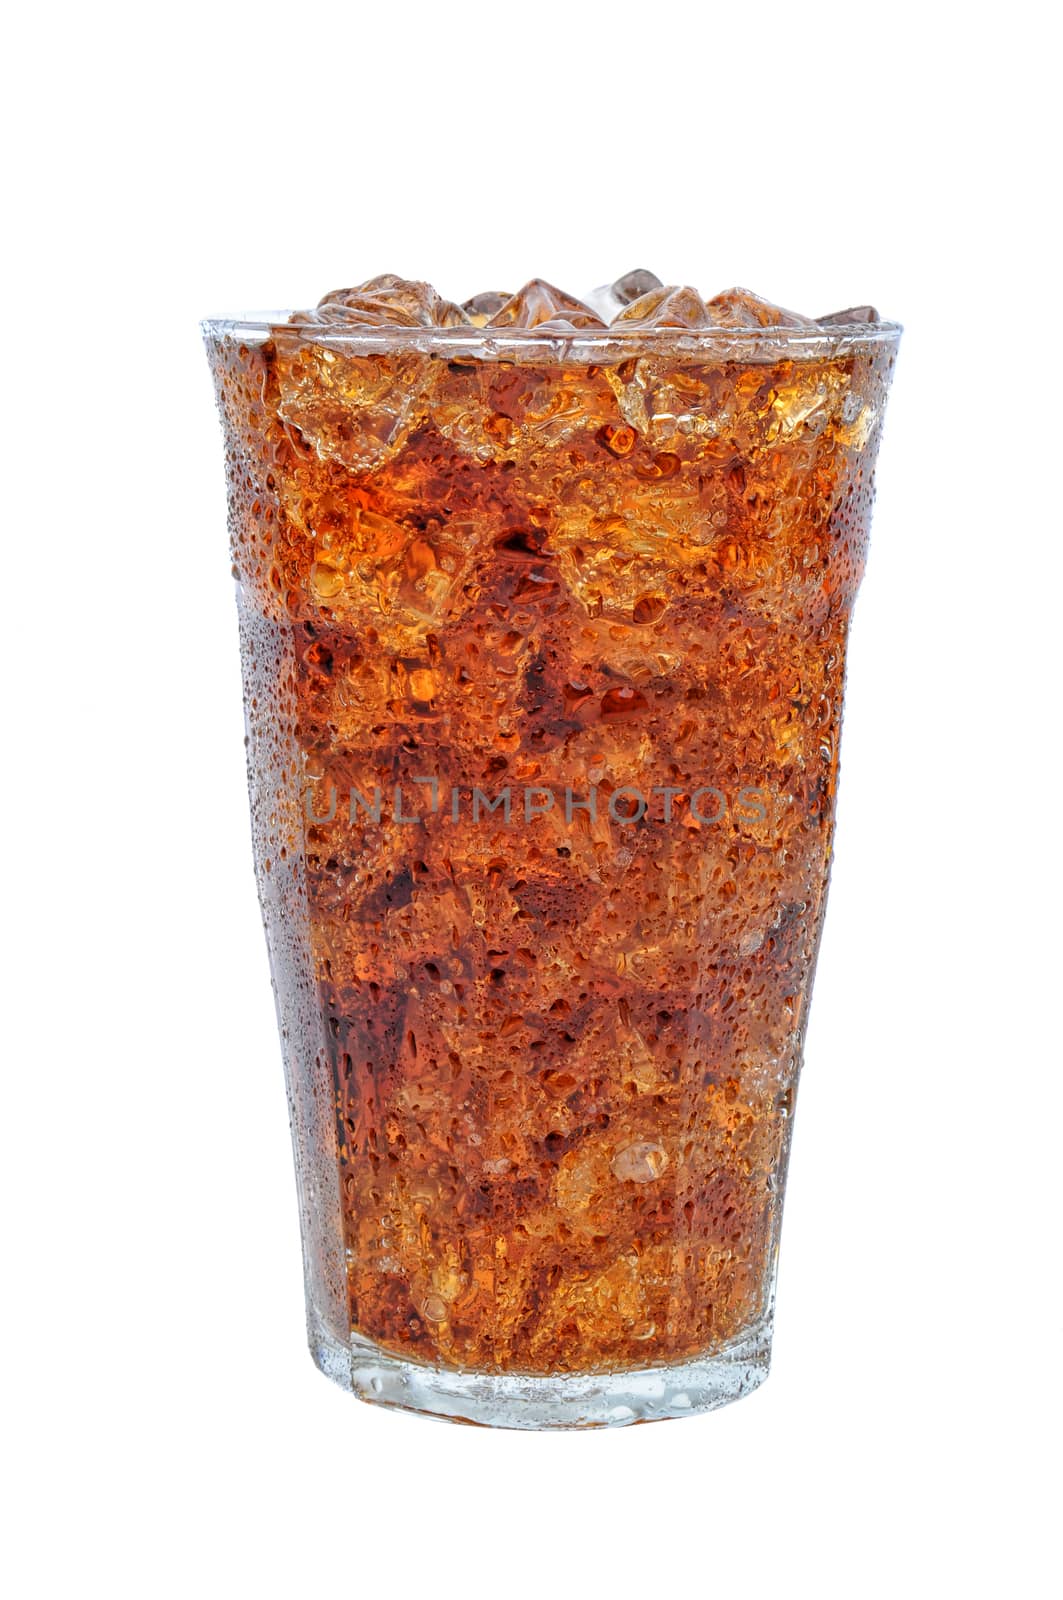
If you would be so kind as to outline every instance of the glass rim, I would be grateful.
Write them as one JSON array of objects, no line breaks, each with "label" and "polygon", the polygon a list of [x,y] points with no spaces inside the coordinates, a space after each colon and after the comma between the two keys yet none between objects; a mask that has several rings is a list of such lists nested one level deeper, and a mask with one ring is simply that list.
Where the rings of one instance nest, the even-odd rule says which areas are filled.
[{"label": "glass rim", "polygon": [[657,352],[720,361],[838,358],[897,345],[904,328],[891,320],[791,327],[618,328],[612,327],[571,329],[447,327],[292,324],[289,312],[255,312],[202,319],[200,326],[205,340],[258,346],[277,339],[349,353],[371,355],[412,352],[447,359],[511,360],[547,357],[551,360],[607,364],[634,355]]}]

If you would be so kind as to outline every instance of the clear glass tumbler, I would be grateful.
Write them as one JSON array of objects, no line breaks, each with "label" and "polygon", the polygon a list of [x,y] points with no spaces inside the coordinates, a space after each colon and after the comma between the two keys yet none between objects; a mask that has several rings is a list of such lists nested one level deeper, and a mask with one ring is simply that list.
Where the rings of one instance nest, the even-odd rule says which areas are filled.
[{"label": "clear glass tumbler", "polygon": [[635,276],[611,290],[614,319],[541,283],[453,308],[425,287],[387,278],[328,298],[314,313],[204,324],[226,435],[232,549],[239,601],[255,858],[284,1051],[299,1188],[311,1349],[323,1371],[367,1400],[469,1421],[516,1427],[581,1427],[687,1415],[745,1394],[768,1372],[775,1268],[792,1115],[831,855],[847,631],[865,554],[880,425],[900,330],[863,309],[811,323],[737,291],[712,301]]}]

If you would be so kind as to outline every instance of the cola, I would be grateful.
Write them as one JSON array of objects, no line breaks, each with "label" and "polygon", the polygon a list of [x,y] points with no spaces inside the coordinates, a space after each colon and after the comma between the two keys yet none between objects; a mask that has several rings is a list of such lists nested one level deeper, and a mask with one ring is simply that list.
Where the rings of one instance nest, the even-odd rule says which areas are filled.
[{"label": "cola", "polygon": [[639,271],[582,300],[542,282],[449,302],[428,286],[385,275],[281,320],[211,322],[205,331],[226,433],[232,550],[240,607],[255,857],[288,1074],[301,1202],[312,1350],[322,1368],[366,1398],[467,1419],[521,1426],[587,1426],[705,1409],[752,1388],[768,1370],[776,1256],[792,1116],[831,858],[847,633],[866,550],[876,452],[899,330],[867,307],[813,321],[738,289],[710,298]]}]

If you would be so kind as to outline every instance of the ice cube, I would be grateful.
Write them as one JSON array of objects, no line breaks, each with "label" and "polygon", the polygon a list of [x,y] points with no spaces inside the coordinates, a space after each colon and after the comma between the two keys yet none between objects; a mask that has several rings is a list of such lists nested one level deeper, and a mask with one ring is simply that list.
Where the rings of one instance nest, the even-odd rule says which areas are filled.
[{"label": "ice cube", "polygon": [[649,291],[631,302],[616,317],[614,325],[626,332],[635,328],[698,328],[710,325],[712,320],[698,291],[690,286],[660,286]]},{"label": "ice cube", "polygon": [[469,318],[461,307],[443,299],[432,286],[424,282],[403,279],[392,274],[384,274],[368,280],[359,286],[332,291],[324,297],[313,311],[296,313],[291,320],[298,325],[308,323],[328,326],[429,327],[450,327],[468,324]]},{"label": "ice cube", "polygon": [[636,269],[618,278],[614,283],[596,288],[587,298],[588,303],[607,323],[611,323],[625,306],[654,289],[662,287],[660,281],[654,274],[643,269]]},{"label": "ice cube", "polygon": [[833,326],[855,324],[874,324],[881,320],[877,311],[874,307],[866,305],[844,309],[820,316],[816,320],[820,326]]},{"label": "ice cube", "polygon": [[560,328],[604,328],[604,322],[588,305],[540,279],[533,279],[526,284],[492,316],[487,326],[493,328]]},{"label": "ice cube", "polygon": [[463,304],[462,309],[472,324],[481,328],[514,297],[509,292],[485,291],[473,296]]},{"label": "ice cube", "polygon": [[619,1180],[643,1184],[654,1181],[661,1176],[668,1166],[668,1156],[663,1147],[655,1141],[642,1140],[633,1143],[616,1152],[611,1163],[613,1175]]},{"label": "ice cube", "polygon": [[634,269],[616,280],[612,286],[612,292],[623,305],[628,305],[653,290],[663,287],[660,279],[654,274],[644,269]]},{"label": "ice cube", "polygon": [[719,294],[708,302],[709,320],[720,327],[815,327],[811,319],[787,310],[741,288],[733,288]]},{"label": "ice cube", "polygon": [[359,473],[379,466],[400,448],[421,414],[432,372],[428,357],[409,351],[382,356],[356,356],[299,340],[282,330],[277,331],[277,375],[280,394],[278,413],[283,422],[292,425],[322,460],[333,460]]}]

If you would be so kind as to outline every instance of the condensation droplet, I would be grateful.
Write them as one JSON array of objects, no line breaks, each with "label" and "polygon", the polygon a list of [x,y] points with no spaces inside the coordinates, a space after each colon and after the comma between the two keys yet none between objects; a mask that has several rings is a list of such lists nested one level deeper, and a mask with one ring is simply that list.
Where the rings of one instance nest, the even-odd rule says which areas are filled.
[{"label": "condensation droplet", "polygon": [[345,581],[342,573],[328,562],[315,561],[310,569],[310,582],[317,596],[323,600],[332,600],[343,590]]},{"label": "condensation droplet", "polygon": [[447,1317],[447,1304],[441,1295],[433,1293],[426,1296],[420,1306],[421,1313],[427,1322],[436,1323],[444,1322]]}]

